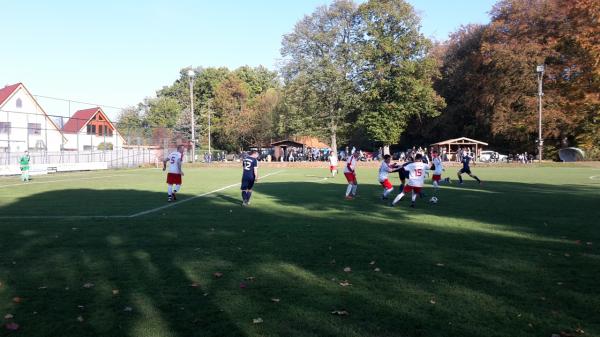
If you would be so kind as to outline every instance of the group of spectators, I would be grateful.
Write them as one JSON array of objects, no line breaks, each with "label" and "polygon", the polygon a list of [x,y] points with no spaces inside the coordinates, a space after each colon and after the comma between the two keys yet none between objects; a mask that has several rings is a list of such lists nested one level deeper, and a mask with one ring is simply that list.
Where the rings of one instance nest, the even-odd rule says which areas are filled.
[{"label": "group of spectators", "polygon": [[516,162],[524,164],[533,163],[535,156],[526,152],[518,154],[509,154],[508,156],[508,160],[514,162]]}]

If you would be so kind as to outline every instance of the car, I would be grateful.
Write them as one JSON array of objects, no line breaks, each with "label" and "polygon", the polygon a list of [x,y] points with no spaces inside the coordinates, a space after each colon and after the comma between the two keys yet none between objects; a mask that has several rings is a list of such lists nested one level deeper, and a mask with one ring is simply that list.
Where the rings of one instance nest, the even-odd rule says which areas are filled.
[{"label": "car", "polygon": [[507,162],[508,156],[504,155],[492,150],[485,150],[487,151],[482,151],[480,152],[479,161],[484,162]]}]

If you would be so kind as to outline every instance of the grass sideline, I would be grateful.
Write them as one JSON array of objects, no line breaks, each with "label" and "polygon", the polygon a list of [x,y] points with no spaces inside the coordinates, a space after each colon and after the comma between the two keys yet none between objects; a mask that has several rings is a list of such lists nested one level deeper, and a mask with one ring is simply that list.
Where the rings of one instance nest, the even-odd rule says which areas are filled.
[{"label": "grass sideline", "polygon": [[[239,190],[236,186],[136,218],[104,218],[111,215],[130,215],[166,205],[164,173],[157,169],[90,172],[34,177],[33,184],[19,184],[18,178],[0,178],[0,314],[14,316],[4,320],[0,336],[395,336],[547,336],[582,329],[586,336],[600,336],[598,277],[600,273],[600,234],[597,223],[600,216],[600,182],[598,169],[582,167],[515,167],[495,168],[475,166],[472,170],[485,181],[481,187],[466,177],[465,185],[443,186],[437,206],[419,200],[414,210],[405,202],[393,209],[380,201],[375,168],[358,168],[359,197],[352,201],[344,201],[345,178],[326,179],[327,169],[287,168],[257,184],[250,209],[239,207]],[[240,182],[240,168],[196,168],[186,170],[180,201]],[[283,169],[261,167],[261,176]],[[4,329],[11,322],[20,324],[17,332]],[[333,311],[346,311],[348,315],[333,315]],[[453,179],[454,167],[446,172]]]}]

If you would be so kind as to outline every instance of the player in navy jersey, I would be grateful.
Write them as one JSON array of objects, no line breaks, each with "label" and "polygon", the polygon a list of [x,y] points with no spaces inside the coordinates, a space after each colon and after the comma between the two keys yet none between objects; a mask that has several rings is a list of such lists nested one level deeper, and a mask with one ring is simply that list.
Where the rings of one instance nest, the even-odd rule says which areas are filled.
[{"label": "player in navy jersey", "polygon": [[459,184],[463,184],[462,174],[465,173],[476,180],[480,184],[482,183],[480,179],[476,176],[472,174],[470,167],[470,163],[473,158],[470,154],[466,153],[464,153],[462,157],[462,163],[463,167],[458,171],[457,175],[459,180]]},{"label": "player in navy jersey", "polygon": [[258,160],[257,162],[258,152],[254,150],[242,160],[243,170],[242,182],[241,183],[242,206],[249,206],[250,200],[252,193],[252,189],[255,183],[258,178]]}]

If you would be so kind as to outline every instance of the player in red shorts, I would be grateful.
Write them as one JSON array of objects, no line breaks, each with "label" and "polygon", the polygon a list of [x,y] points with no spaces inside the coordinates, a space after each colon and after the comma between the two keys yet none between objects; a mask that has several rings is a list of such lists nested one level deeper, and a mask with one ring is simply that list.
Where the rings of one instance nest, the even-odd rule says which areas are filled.
[{"label": "player in red shorts", "polygon": [[424,185],[424,180],[428,170],[428,165],[422,162],[422,155],[418,153],[415,157],[415,161],[403,167],[409,175],[409,179],[407,184],[404,188],[402,192],[395,198],[391,205],[394,206],[403,198],[406,193],[411,192],[412,194],[412,198],[411,207],[415,207],[416,198],[421,192]]},{"label": "player in red shorts", "polygon": [[[163,162],[163,171],[165,171],[167,167],[167,161],[169,164],[169,170],[167,175],[168,193],[168,202],[176,201],[176,193],[180,190],[182,182],[182,176],[184,175],[182,169],[182,162],[183,158],[184,146],[182,145],[177,146],[177,151],[171,153]],[[176,187],[173,189],[173,185]]]},{"label": "player in red shorts", "polygon": [[352,200],[356,196],[357,188],[357,182],[355,169],[357,164],[359,155],[359,151],[357,149],[351,157],[347,159],[345,168],[344,169],[344,174],[348,182],[348,185],[345,198],[348,200]]},{"label": "player in red shorts", "polygon": [[389,195],[393,190],[393,186],[389,180],[389,173],[394,172],[396,168],[395,164],[391,164],[391,157],[388,153],[383,157],[384,159],[381,164],[379,171],[379,175],[378,179],[384,190],[381,199],[383,200],[387,200]]},{"label": "player in red shorts", "polygon": [[442,174],[444,170],[443,163],[436,150],[432,151],[432,168],[431,168],[434,172],[432,178],[432,182],[434,189],[433,195],[436,196],[439,186],[442,182],[449,183],[451,178],[446,178],[442,180]]},{"label": "player in red shorts", "polygon": [[335,177],[337,173],[338,160],[337,153],[334,151],[333,150],[330,154],[329,158],[330,166],[330,171],[332,175],[332,177]]}]

